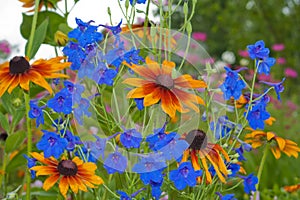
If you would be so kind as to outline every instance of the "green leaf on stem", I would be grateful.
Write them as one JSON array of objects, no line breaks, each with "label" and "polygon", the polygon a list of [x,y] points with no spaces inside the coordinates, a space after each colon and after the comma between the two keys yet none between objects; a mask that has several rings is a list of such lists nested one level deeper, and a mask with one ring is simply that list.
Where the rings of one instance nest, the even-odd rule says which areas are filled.
[{"label": "green leaf on stem", "polygon": [[20,146],[23,142],[26,136],[26,132],[24,131],[18,131],[14,133],[10,135],[9,135],[5,143],[5,152],[8,153],[9,153],[19,148]]},{"label": "green leaf on stem", "polygon": [[16,126],[25,115],[25,107],[22,107],[18,109],[13,116],[12,125],[14,127]]},{"label": "green leaf on stem", "polygon": [[9,131],[9,124],[8,120],[4,114],[0,112],[0,124],[3,129],[9,134],[10,134]]}]

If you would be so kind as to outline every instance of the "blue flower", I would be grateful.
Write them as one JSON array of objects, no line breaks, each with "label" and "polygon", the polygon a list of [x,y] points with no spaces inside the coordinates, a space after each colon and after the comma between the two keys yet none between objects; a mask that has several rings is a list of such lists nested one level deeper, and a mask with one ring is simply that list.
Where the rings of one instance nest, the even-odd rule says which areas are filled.
[{"label": "blue flower", "polygon": [[236,153],[238,153],[239,157],[238,158],[239,161],[245,161],[246,160],[244,156],[243,157],[244,150],[242,146],[242,144],[240,147],[235,149]]},{"label": "blue flower", "polygon": [[[35,166],[36,165],[36,161],[38,161],[34,158],[31,158],[24,154],[23,157],[27,159],[27,166],[29,169]],[[33,179],[36,177],[36,171],[32,170],[30,170],[32,180]]]},{"label": "blue flower", "polygon": [[172,132],[167,134],[165,132],[166,122],[163,127],[159,129],[154,130],[154,134],[150,134],[148,137],[147,135],[146,142],[150,143],[149,144],[149,148],[154,151],[158,151],[159,150],[168,144],[177,134],[176,132]]},{"label": "blue flower", "polygon": [[285,80],[285,78],[283,78],[281,82],[277,83],[273,83],[262,81],[260,81],[260,82],[268,85],[272,87],[274,87],[274,89],[277,95],[277,99],[281,101],[280,94],[280,93],[284,91],[284,88],[283,83]]},{"label": "blue flower", "polygon": [[36,121],[36,127],[39,127],[40,124],[44,124],[44,118],[42,110],[42,108],[41,108],[34,103],[35,102],[30,101],[30,110],[28,114],[30,118],[34,119],[35,117]]},{"label": "blue flower", "polygon": [[133,48],[132,49],[124,54],[124,56],[123,56],[125,61],[130,64],[139,64],[140,61],[145,62],[144,58],[139,55],[140,51],[140,49],[136,50],[137,49]]},{"label": "blue flower", "polygon": [[251,173],[250,175],[246,177],[244,176],[238,176],[244,180],[244,191],[248,194],[250,194],[251,191],[256,191],[256,187],[255,186],[258,182],[258,178]]},{"label": "blue flower", "polygon": [[144,103],[143,105],[144,101],[144,98],[134,98],[134,100],[138,109],[139,110],[143,110],[144,108]]},{"label": "blue flower", "polygon": [[259,40],[261,41],[257,41],[254,45],[249,45],[247,46],[249,55],[251,59],[262,59],[269,56],[269,52],[270,52],[268,48],[265,48],[265,44],[263,40]]},{"label": "blue flower", "polygon": [[234,126],[234,124],[233,123],[229,121],[227,116],[220,116],[216,124],[213,122],[210,123],[210,129],[213,131],[216,138],[217,139],[224,138],[222,137],[228,136],[228,134]]},{"label": "blue flower", "polygon": [[120,141],[125,148],[139,148],[140,146],[141,140],[142,142],[142,137],[141,133],[140,133],[135,129],[127,129],[129,130],[125,130],[120,136]]},{"label": "blue flower", "polygon": [[163,157],[167,160],[170,160],[174,158],[176,160],[182,156],[184,151],[189,147],[189,145],[185,140],[181,140],[179,134],[175,134],[177,135],[165,146],[161,149],[159,150],[163,153]]},{"label": "blue flower", "polygon": [[132,200],[131,196],[130,196],[126,193],[122,191],[118,190],[117,192],[120,196],[120,200]]},{"label": "blue flower", "polygon": [[72,70],[76,70],[80,69],[81,65],[83,62],[86,56],[86,55],[83,49],[76,43],[71,41],[63,48],[62,52],[67,56],[68,56],[68,61],[72,63],[70,67]]},{"label": "blue flower", "polygon": [[233,163],[229,163],[229,166],[227,163],[227,169],[231,171],[231,174],[228,175],[228,177],[235,177],[237,173],[237,171],[238,173],[240,169],[240,165],[238,164]]},{"label": "blue flower", "polygon": [[80,102],[81,98],[81,94],[84,92],[85,88],[84,86],[79,84],[75,84],[69,81],[64,81],[64,85],[67,90],[72,97],[74,102],[75,103],[76,103]]},{"label": "blue flower", "polygon": [[[83,161],[84,160],[88,162],[91,162],[96,163],[98,161],[96,157],[92,154],[90,153],[90,149],[89,149],[84,146],[80,146],[80,148],[79,146],[80,150],[78,149],[75,153],[75,155],[80,157]],[[86,142],[82,142],[85,144],[86,146]]]},{"label": "blue flower", "polygon": [[53,98],[49,100],[48,99],[47,106],[51,108],[56,112],[62,112],[65,114],[70,114],[72,111],[72,98],[67,91],[67,90],[64,90],[64,89],[59,92],[55,94],[54,98]]},{"label": "blue flower", "polygon": [[247,118],[248,121],[251,128],[255,129],[255,130],[259,128],[260,129],[264,129],[264,121],[269,118],[270,118],[270,114],[266,111],[266,104],[263,102],[257,102],[259,103],[255,104],[249,112]]},{"label": "blue flower", "polygon": [[112,35],[117,35],[118,34],[122,31],[121,27],[120,27],[122,23],[122,18],[118,25],[114,26],[109,26],[100,24],[99,26],[102,26],[106,28],[107,29],[112,30],[110,31],[114,34]]},{"label": "blue flower", "polygon": [[85,114],[88,118],[89,117],[91,116],[91,112],[89,111],[88,110],[90,106],[90,104],[89,100],[85,98],[80,98],[82,99],[78,102],[78,106],[75,108],[74,109],[74,115],[76,120],[77,120],[80,125],[83,125],[83,117]]},{"label": "blue flower", "polygon": [[222,89],[224,99],[227,100],[229,100],[232,96],[235,100],[239,99],[242,93],[242,91],[245,87],[246,85],[244,81],[240,79],[239,79],[237,71],[234,71],[227,67],[223,67],[226,71],[226,75],[227,75],[224,82],[220,87],[221,91]]},{"label": "blue flower", "polygon": [[128,162],[125,156],[123,156],[120,152],[116,151],[113,153],[109,154],[105,161],[104,162],[104,168],[107,170],[108,174],[111,174],[116,172],[123,173],[125,170],[127,166],[127,162]]},{"label": "blue flower", "polygon": [[64,138],[66,138],[68,142],[68,144],[66,148],[66,150],[71,151],[73,151],[74,150],[76,145],[78,145],[82,144],[82,143],[79,137],[78,136],[74,136],[69,130],[64,130],[64,129],[60,131],[63,136],[64,133]]},{"label": "blue flower", "polygon": [[262,74],[263,73],[267,75],[269,75],[270,71],[270,68],[275,64],[276,60],[275,58],[267,57],[265,57],[265,58],[257,60],[256,63],[257,61],[257,68],[258,68],[257,70],[258,74]]},{"label": "blue flower", "polygon": [[219,194],[220,200],[236,200],[236,198],[234,198],[234,194],[226,194],[224,197],[221,193],[217,192],[216,193],[218,196]]},{"label": "blue flower", "polygon": [[183,190],[186,186],[190,186],[191,187],[195,186],[197,182],[196,179],[196,178],[202,174],[201,171],[194,171],[194,169],[191,163],[189,162],[182,162],[176,170],[172,170],[169,172],[170,180],[174,182],[175,186],[178,190]]},{"label": "blue flower", "polygon": [[130,0],[130,3],[131,5],[135,5],[135,3],[140,4],[145,4],[146,0]]},{"label": "blue flower", "polygon": [[43,151],[44,153],[45,158],[49,158],[51,156],[55,157],[57,159],[59,158],[66,148],[68,144],[68,142],[66,138],[61,138],[60,135],[56,134],[56,133],[43,130],[44,135],[43,135],[41,139],[36,145],[38,149]]},{"label": "blue flower", "polygon": [[104,152],[106,147],[106,143],[108,139],[104,138],[104,139],[99,137],[95,135],[93,135],[96,139],[96,141],[87,141],[83,142],[86,148],[89,149],[90,155],[97,159],[101,156],[103,160],[104,156]]},{"label": "blue flower", "polygon": [[94,74],[92,79],[96,81],[99,85],[104,84],[111,86],[113,85],[113,78],[115,78],[117,74],[116,70],[100,66],[94,70]]},{"label": "blue flower", "polygon": [[155,182],[151,180],[150,182],[151,190],[151,194],[154,198],[158,200],[159,198],[160,200],[161,192],[162,194],[161,188],[163,181],[162,179],[160,182]]}]

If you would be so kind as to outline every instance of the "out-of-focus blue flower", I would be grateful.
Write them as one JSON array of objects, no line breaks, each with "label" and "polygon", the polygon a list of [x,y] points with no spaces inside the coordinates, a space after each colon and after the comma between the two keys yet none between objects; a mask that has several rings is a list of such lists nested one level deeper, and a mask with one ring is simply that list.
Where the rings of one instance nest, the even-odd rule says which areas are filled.
[{"label": "out-of-focus blue flower", "polygon": [[96,135],[92,135],[96,138],[96,141],[87,141],[83,142],[85,147],[88,149],[89,149],[90,155],[92,155],[92,156],[97,159],[101,156],[103,160],[104,158],[104,153],[107,141],[110,138],[101,138]]},{"label": "out-of-focus blue flower", "polygon": [[239,157],[238,158],[239,161],[245,161],[246,160],[244,156],[243,157],[244,150],[242,146],[242,144],[240,147],[235,149],[236,153],[238,153]]},{"label": "out-of-focus blue flower", "polygon": [[135,103],[136,101],[136,105],[138,109],[139,110],[143,110],[144,108],[144,104],[143,104],[144,102],[144,98],[134,98]]},{"label": "out-of-focus blue flower", "polygon": [[142,140],[142,136],[140,132],[139,132],[135,129],[127,129],[129,130],[125,130],[120,136],[120,141],[125,148],[139,148]]},{"label": "out-of-focus blue flower", "polygon": [[180,135],[179,134],[175,134],[177,135],[165,146],[160,149],[160,150],[163,154],[163,157],[167,160],[175,159],[176,160],[182,156],[184,151],[189,147],[189,145],[187,141],[183,140],[180,139]]},{"label": "out-of-focus blue flower", "polygon": [[113,153],[109,154],[105,161],[104,162],[104,168],[107,170],[108,174],[111,174],[116,172],[123,173],[125,170],[127,166],[127,162],[128,162],[126,157],[121,154],[120,152],[116,151]]},{"label": "out-of-focus blue flower", "polygon": [[236,100],[238,100],[240,97],[242,93],[242,91],[245,87],[246,85],[244,81],[240,79],[239,79],[237,71],[234,71],[227,67],[223,67],[226,71],[226,75],[227,75],[224,82],[220,87],[221,91],[222,89],[224,99],[227,100],[228,100],[232,97]]},{"label": "out-of-focus blue flower", "polygon": [[58,85],[60,82],[60,78],[56,78],[52,79],[53,84]]},{"label": "out-of-focus blue flower", "polygon": [[55,94],[54,98],[48,100],[47,105],[48,107],[53,109],[56,112],[62,112],[65,114],[70,114],[72,111],[72,98],[67,91],[67,90],[64,90],[64,89],[59,92]]},{"label": "out-of-focus blue flower", "polygon": [[186,186],[190,186],[191,187],[195,186],[197,182],[196,179],[197,177],[202,175],[201,171],[194,171],[194,169],[191,163],[189,162],[182,162],[176,170],[172,170],[169,172],[170,180],[174,182],[175,186],[178,190],[183,190]]},{"label": "out-of-focus blue flower", "polygon": [[68,151],[72,151],[74,150],[76,145],[78,145],[82,144],[82,143],[79,137],[72,134],[73,133],[68,130],[62,130],[60,131],[63,136],[64,134],[64,138],[66,138],[68,142],[68,144],[66,148]]},{"label": "out-of-focus blue flower", "polygon": [[140,4],[145,4],[146,0],[130,0],[130,4],[133,5],[137,4],[135,3]]},{"label": "out-of-focus blue flower", "polygon": [[105,27],[105,28],[110,30],[113,34],[113,35],[117,35],[118,34],[122,31],[121,27],[120,27],[122,23],[122,18],[118,25],[114,26],[109,26],[100,24],[99,26]]},{"label": "out-of-focus blue flower", "polygon": [[269,56],[269,52],[270,52],[268,48],[265,48],[265,44],[263,40],[259,40],[261,41],[257,41],[254,45],[248,45],[247,47],[249,55],[251,59],[262,59]]},{"label": "out-of-focus blue flower", "polygon": [[234,163],[230,163],[229,166],[227,163],[227,169],[231,171],[231,174],[228,175],[228,177],[235,177],[237,173],[237,171],[238,173],[240,169],[240,165]]},{"label": "out-of-focus blue flower", "polygon": [[44,118],[42,108],[41,108],[33,102],[31,100],[30,103],[30,110],[28,114],[29,116],[29,118],[36,119],[36,127],[39,127],[40,124],[44,124]]},{"label": "out-of-focus blue flower", "polygon": [[264,121],[269,118],[270,118],[270,114],[266,111],[266,104],[263,102],[257,102],[259,103],[255,104],[249,112],[247,118],[248,121],[251,128],[255,129],[255,130],[259,128],[260,129],[264,129]]},{"label": "out-of-focus blue flower", "polygon": [[75,108],[74,109],[74,114],[75,118],[81,126],[83,123],[83,117],[85,114],[88,118],[89,117],[92,115],[90,111],[88,110],[90,106],[90,102],[89,100],[85,98],[80,98],[82,99],[78,102],[78,106]]},{"label": "out-of-focus blue flower", "polygon": [[[27,166],[29,169],[35,166],[36,165],[36,161],[38,161],[34,158],[31,158],[24,154],[23,157],[27,159]],[[32,180],[33,179],[36,177],[36,171],[32,170],[30,170]]]},{"label": "out-of-focus blue flower", "polygon": [[[92,154],[91,153],[89,149],[88,149],[84,146],[80,146],[80,148],[79,146],[80,150],[78,149],[75,153],[75,155],[80,157],[83,160],[87,162],[91,162],[96,163],[98,161],[96,157]],[[85,142],[82,143],[86,144]]]},{"label": "out-of-focus blue flower", "polygon": [[72,63],[70,67],[72,70],[76,70],[80,69],[81,65],[83,62],[86,56],[86,55],[83,49],[76,43],[71,41],[63,48],[62,53],[63,51],[64,55],[68,56],[68,61]]},{"label": "out-of-focus blue flower", "polygon": [[55,157],[57,159],[59,158],[66,148],[68,144],[68,142],[66,138],[61,138],[60,135],[56,134],[56,133],[43,130],[44,135],[43,135],[41,139],[36,145],[38,149],[44,152],[44,154],[45,158],[49,158],[51,156]]},{"label": "out-of-focus blue flower", "polygon": [[234,198],[234,194],[227,194],[223,196],[221,193],[217,192],[216,193],[220,198],[220,200],[236,200],[238,199]]},{"label": "out-of-focus blue flower", "polygon": [[238,176],[244,180],[243,184],[244,182],[244,189],[245,193],[250,194],[251,191],[255,191],[254,192],[256,191],[256,187],[255,186],[258,182],[258,178],[251,173],[250,175],[245,177],[246,176],[242,176],[240,175]]},{"label": "out-of-focus blue flower", "polygon": [[64,85],[67,90],[72,97],[73,98],[73,102],[75,103],[79,103],[81,99],[81,94],[84,92],[85,88],[84,86],[79,84],[75,84],[69,81],[64,81]]},{"label": "out-of-focus blue flower", "polygon": [[154,151],[158,151],[159,150],[168,144],[177,134],[176,132],[166,133],[165,132],[166,122],[163,127],[159,129],[154,130],[154,134],[150,134],[148,137],[147,135],[146,142],[150,143],[149,144],[149,148]]},{"label": "out-of-focus blue flower", "polygon": [[266,57],[262,59],[256,61],[257,65],[257,70],[258,74],[262,74],[263,73],[267,75],[269,75],[270,72],[270,68],[276,63],[276,59],[274,58],[268,57]]},{"label": "out-of-focus blue flower", "polygon": [[274,87],[274,89],[277,95],[277,99],[281,101],[280,94],[280,93],[284,91],[284,88],[283,83],[285,80],[285,78],[283,78],[281,82],[277,83],[273,83],[262,81],[260,81],[260,82],[268,85],[272,87]]},{"label": "out-of-focus blue flower", "polygon": [[118,190],[117,192],[120,196],[120,200],[132,200],[131,196],[130,196],[126,193],[122,191]]},{"label": "out-of-focus blue flower", "polygon": [[140,61],[145,62],[144,58],[139,55],[140,51],[140,49],[136,50],[137,49],[133,48],[132,49],[124,54],[124,59],[127,63],[132,64],[139,64]]},{"label": "out-of-focus blue flower", "polygon": [[115,78],[117,74],[116,70],[100,66],[95,69],[94,74],[92,79],[96,81],[99,85],[104,84],[111,86],[113,85],[113,78]]},{"label": "out-of-focus blue flower", "polygon": [[233,123],[229,121],[227,116],[220,116],[216,124],[213,122],[210,123],[210,129],[213,131],[216,138],[217,139],[219,139],[228,136],[228,134],[234,126],[234,124]]}]

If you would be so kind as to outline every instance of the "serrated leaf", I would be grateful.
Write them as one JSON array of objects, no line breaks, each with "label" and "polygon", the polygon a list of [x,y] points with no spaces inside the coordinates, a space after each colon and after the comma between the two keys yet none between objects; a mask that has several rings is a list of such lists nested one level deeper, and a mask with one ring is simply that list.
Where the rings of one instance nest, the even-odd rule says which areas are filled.
[{"label": "serrated leaf", "polygon": [[[32,45],[31,52],[29,52],[29,57],[32,58],[34,57],[41,45],[44,41],[46,36],[48,24],[49,24],[49,18],[46,18],[36,29],[34,36],[33,43]],[[27,52],[28,45],[28,41],[25,48],[25,52]]]},{"label": "serrated leaf", "polygon": [[[56,44],[56,42],[54,40],[54,36],[57,30],[59,30],[59,25],[62,24],[67,24],[67,23],[66,19],[62,16],[54,12],[48,11],[41,11],[43,12],[39,12],[37,22],[37,27],[46,19],[48,18],[49,19],[49,23],[47,28],[46,35],[44,39],[43,44],[57,45]],[[33,15],[26,15],[24,12],[23,14],[23,20],[20,29],[22,36],[26,39],[28,39],[30,34],[30,31],[32,23]]]},{"label": "serrated leaf", "polygon": [[9,131],[9,124],[8,120],[4,114],[0,112],[0,124],[2,128],[6,131],[6,133],[10,134]]},{"label": "serrated leaf", "polygon": [[26,132],[24,131],[19,131],[14,133],[10,135],[9,135],[5,142],[5,152],[8,153],[9,153],[19,148],[19,147],[23,142],[26,136]]}]

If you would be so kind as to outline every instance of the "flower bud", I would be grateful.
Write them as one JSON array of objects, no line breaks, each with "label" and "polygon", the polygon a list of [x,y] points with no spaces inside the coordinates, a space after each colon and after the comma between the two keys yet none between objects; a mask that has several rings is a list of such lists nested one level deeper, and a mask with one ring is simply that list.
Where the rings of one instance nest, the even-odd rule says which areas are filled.
[{"label": "flower bud", "polygon": [[54,39],[56,43],[60,46],[65,46],[68,40],[68,39],[67,35],[62,32],[58,30],[58,32],[57,30],[54,36]]}]

